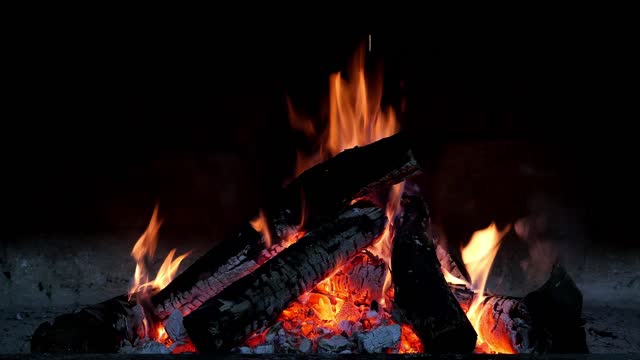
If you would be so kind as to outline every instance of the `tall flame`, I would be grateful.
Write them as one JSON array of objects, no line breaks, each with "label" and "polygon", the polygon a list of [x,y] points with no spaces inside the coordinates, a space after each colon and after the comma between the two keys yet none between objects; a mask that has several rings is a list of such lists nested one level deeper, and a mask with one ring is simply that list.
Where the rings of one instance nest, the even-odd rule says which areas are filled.
[{"label": "tall flame", "polygon": [[341,71],[330,75],[329,102],[329,119],[327,127],[321,132],[317,129],[312,120],[299,114],[288,101],[289,118],[292,128],[300,131],[308,137],[318,142],[318,151],[310,155],[299,151],[296,166],[296,176],[313,166],[345,150],[358,146],[363,146],[392,135],[399,131],[399,125],[396,119],[395,113],[390,106],[383,110],[381,109],[382,89],[382,83],[368,83],[365,74],[365,53],[363,47],[356,52],[349,74],[349,80],[343,78]]},{"label": "tall flame", "polygon": [[131,287],[129,291],[129,299],[135,294],[139,292],[141,297],[146,297],[161,290],[168,285],[175,276],[180,264],[190,253],[190,251],[173,259],[176,249],[171,250],[163,262],[156,276],[153,280],[149,280],[150,272],[150,266],[156,251],[158,239],[158,232],[163,220],[158,220],[158,206],[156,205],[150,221],[145,231],[140,237],[133,247],[131,254],[136,262],[136,267]]},{"label": "tall flame", "polygon": [[[481,319],[483,302],[486,296],[484,295],[486,284],[492,264],[498,251],[501,241],[504,236],[509,230],[509,226],[499,232],[495,223],[491,223],[487,228],[474,232],[470,241],[461,251],[462,259],[469,274],[471,282],[471,287],[475,294],[474,298],[467,312],[467,316],[476,331],[478,335],[477,342],[477,347],[487,346],[491,347],[482,336],[481,325]],[[490,349],[496,352],[511,352],[504,349]]]},{"label": "tall flame", "polygon": [[[297,156],[296,175],[300,174],[309,168],[345,150],[358,146],[363,146],[393,135],[399,131],[399,125],[392,107],[381,109],[382,91],[382,82],[368,82],[365,72],[365,50],[363,46],[355,54],[347,80],[340,71],[330,76],[329,109],[329,123],[322,133],[317,130],[312,120],[297,113],[289,101],[289,118],[292,127],[317,141],[317,153],[307,154],[299,151]],[[386,204],[386,214],[389,221],[381,237],[369,250],[376,255],[384,259],[390,269],[391,249],[393,234],[393,220],[401,209],[400,202],[404,186],[403,182],[392,186]],[[391,273],[387,271],[383,295],[391,286]],[[381,305],[386,305],[384,296],[380,301]]]}]

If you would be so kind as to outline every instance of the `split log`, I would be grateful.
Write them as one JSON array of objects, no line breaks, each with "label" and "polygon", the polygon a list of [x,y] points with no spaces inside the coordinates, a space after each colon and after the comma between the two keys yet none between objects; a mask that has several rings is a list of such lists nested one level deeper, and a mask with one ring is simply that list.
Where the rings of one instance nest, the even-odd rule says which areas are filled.
[{"label": "split log", "polygon": [[349,258],[372,243],[383,231],[387,220],[380,208],[359,208],[356,204],[331,221],[311,231],[251,274],[236,282],[206,302],[184,319],[184,324],[192,341],[200,352],[227,351],[240,344],[251,333],[272,324],[289,303],[311,289]]},{"label": "split log", "polygon": [[323,294],[334,296],[343,300],[348,300],[357,305],[370,305],[374,299],[378,301],[382,296],[387,267],[384,261],[368,251],[364,251],[350,259],[339,271],[331,276],[330,281],[323,281],[313,290]]},{"label": "split log", "polygon": [[[522,298],[485,293],[485,298],[479,308],[480,314],[480,336],[495,349],[501,349],[505,352],[514,351],[521,353],[541,352],[564,353],[588,353],[582,315],[582,295],[562,265],[556,264],[553,269],[548,280],[541,287]],[[450,285],[450,288],[466,313],[477,295],[463,285]]]},{"label": "split log", "polygon": [[[478,335],[493,350],[502,353],[522,353],[543,352],[547,347],[547,337],[534,326],[531,316],[527,307],[520,298],[485,293],[485,297],[477,309],[479,313],[479,323]],[[463,285],[449,285],[451,290],[466,314],[477,296],[474,292]]]},{"label": "split log", "polygon": [[476,342],[476,334],[470,322],[448,287],[440,268],[433,242],[429,235],[429,214],[421,197],[404,195],[402,201],[403,213],[396,228],[391,261],[393,281],[395,286],[394,303],[394,316],[399,323],[409,323],[423,342],[425,351],[439,353],[468,353],[474,350]]},{"label": "split log", "polygon": [[187,314],[226,287],[253,271],[268,259],[282,250],[281,242],[296,232],[304,215],[305,228],[311,228],[332,218],[339,212],[343,210],[355,199],[375,191],[387,188],[419,172],[420,168],[404,135],[397,134],[368,145],[346,150],[332,158],[307,170],[284,188],[268,199],[264,210],[270,229],[273,246],[266,252],[263,238],[247,224],[235,237],[223,242],[207,253],[174,279],[166,288],[152,298],[155,308],[155,315],[162,319],[169,315],[176,308]]}]

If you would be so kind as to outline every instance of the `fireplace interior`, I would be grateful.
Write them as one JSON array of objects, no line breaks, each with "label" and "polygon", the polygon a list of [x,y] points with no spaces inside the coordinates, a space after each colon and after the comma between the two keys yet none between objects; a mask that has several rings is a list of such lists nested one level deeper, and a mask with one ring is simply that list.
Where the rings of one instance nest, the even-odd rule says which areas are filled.
[{"label": "fireplace interior", "polygon": [[21,114],[3,147],[5,186],[1,257],[0,352],[7,354],[48,352],[300,354],[443,354],[636,354],[640,352],[640,252],[634,223],[637,183],[633,170],[634,146],[618,113],[622,80],[610,74],[624,66],[618,46],[595,41],[587,32],[571,35],[561,27],[544,34],[515,23],[512,31],[431,26],[413,32],[364,30],[313,35],[309,32],[264,30],[260,35],[183,28],[156,32],[135,27],[116,33],[95,24],[82,31],[74,28],[27,35],[37,44],[22,54],[43,51],[47,57],[29,56],[12,97]]}]

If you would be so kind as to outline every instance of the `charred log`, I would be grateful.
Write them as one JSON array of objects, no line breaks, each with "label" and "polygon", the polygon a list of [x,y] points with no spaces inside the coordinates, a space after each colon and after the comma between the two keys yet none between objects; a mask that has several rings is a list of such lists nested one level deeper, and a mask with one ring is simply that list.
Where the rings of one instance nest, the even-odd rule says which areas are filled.
[{"label": "charred log", "polygon": [[466,315],[449,289],[440,269],[433,242],[429,235],[429,224],[428,211],[421,198],[413,196],[403,196],[404,212],[396,230],[392,254],[392,275],[395,286],[394,309],[398,322],[411,324],[423,343],[426,351],[444,353],[473,352],[476,342],[476,334]]},{"label": "charred log", "polygon": [[328,219],[333,218],[337,212],[349,205],[353,200],[381,189],[385,189],[421,171],[411,149],[410,143],[405,134],[399,133],[362,147],[357,147],[343,151],[334,157],[307,170],[285,187],[280,193],[276,193],[271,202],[265,209],[274,233],[279,237],[287,237],[282,231],[293,224],[299,224],[304,215],[305,227],[312,228]]},{"label": "charred log", "polygon": [[42,352],[52,353],[65,352],[88,353],[107,352],[116,352],[120,346],[120,341],[135,336],[131,333],[137,330],[131,326],[138,315],[125,295],[116,297],[106,301],[80,310],[70,314],[66,314],[56,317],[53,323],[45,322],[38,327],[32,336],[31,343],[31,352],[37,353]]},{"label": "charred log", "polygon": [[553,268],[549,279],[538,289],[525,296],[523,301],[528,307],[536,326],[546,329],[549,333],[551,338],[550,352],[557,353],[588,353],[588,348],[586,344],[586,334],[584,328],[585,323],[582,314],[582,307],[583,301],[582,294],[567,272],[565,268],[557,263]]},{"label": "charred log", "polygon": [[208,301],[184,319],[184,324],[192,341],[200,352],[227,351],[238,345],[251,333],[272,323],[291,301],[310,290],[342,263],[367,246],[380,235],[386,224],[386,217],[381,209],[351,207],[336,218],[320,227],[311,231],[251,274],[236,282]]},{"label": "charred log", "polygon": [[283,249],[281,243],[295,232],[304,214],[305,227],[310,228],[331,218],[344,209],[356,198],[397,183],[421,171],[406,140],[401,133],[365,146],[346,150],[332,158],[307,170],[268,201],[265,212],[270,228],[273,247],[267,250],[261,235],[257,233],[247,224],[234,238],[224,241],[207,253],[177,277],[164,289],[151,299],[156,304],[155,315],[162,319],[169,315],[176,308],[187,314],[234,282],[253,271],[268,259]]}]

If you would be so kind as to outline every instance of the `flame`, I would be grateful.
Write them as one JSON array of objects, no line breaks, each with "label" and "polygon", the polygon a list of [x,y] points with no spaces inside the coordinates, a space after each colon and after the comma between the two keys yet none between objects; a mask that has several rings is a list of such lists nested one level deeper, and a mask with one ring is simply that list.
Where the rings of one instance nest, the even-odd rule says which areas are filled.
[{"label": "flame", "polygon": [[[300,115],[288,100],[289,117],[291,126],[317,142],[317,151],[311,155],[298,151],[296,167],[296,175],[300,174],[310,167],[330,158],[343,151],[358,146],[363,146],[393,135],[399,131],[400,127],[392,107],[381,109],[382,91],[382,82],[369,82],[365,73],[365,50],[362,46],[354,56],[347,80],[340,71],[330,76],[329,109],[329,120],[324,132],[320,133],[310,118]],[[400,202],[404,186],[404,182],[392,186],[386,204],[386,215],[389,220],[383,234],[369,250],[376,255],[384,260],[390,269],[391,265],[391,251],[393,236],[393,221],[401,209]],[[377,300],[384,307],[388,302],[387,300],[392,281],[390,270],[387,270],[382,298]]]},{"label": "flame", "polygon": [[484,293],[489,273],[494,259],[498,251],[502,239],[511,227],[509,226],[499,232],[495,223],[491,223],[487,228],[474,232],[470,241],[462,250],[462,258],[471,280],[471,289],[476,293],[467,313],[467,316],[476,331],[478,335],[477,342],[477,348],[484,348],[488,347],[495,352],[510,353],[514,353],[512,349],[502,348],[492,348],[493,342],[489,342],[483,337],[482,324],[481,319],[483,314],[482,310],[485,297]]},{"label": "flame", "polygon": [[384,307],[389,303],[387,299],[391,297],[387,294],[391,288],[392,282],[391,267],[392,269],[391,258],[392,247],[394,234],[393,231],[393,220],[401,209],[401,196],[404,189],[404,182],[392,186],[386,208],[386,215],[390,222],[384,230],[382,235],[369,249],[373,254],[383,259],[387,265],[387,267],[383,289],[383,297],[377,301]]},{"label": "flame", "polygon": [[396,119],[395,113],[390,106],[383,110],[381,109],[382,83],[369,83],[366,78],[364,65],[365,55],[363,47],[355,55],[349,74],[349,80],[344,79],[341,72],[334,73],[330,77],[329,108],[329,119],[328,124],[322,132],[318,131],[314,123],[310,118],[300,115],[288,100],[289,119],[291,126],[302,133],[315,142],[317,151],[311,154],[298,151],[295,175],[299,175],[307,169],[345,150],[358,146],[363,146],[392,135],[399,131],[399,124]]},{"label": "flame", "polygon": [[258,232],[262,234],[266,249],[270,247],[272,243],[268,224],[267,219],[263,210],[261,209],[258,216],[254,219],[250,221],[251,226]]},{"label": "flame", "polygon": [[155,293],[161,290],[165,287],[172,281],[176,274],[180,264],[191,252],[188,252],[173,259],[176,249],[172,249],[168,254],[153,280],[149,280],[150,268],[157,246],[159,229],[162,223],[158,218],[158,206],[156,205],[153,213],[147,228],[135,244],[132,250],[131,254],[136,261],[136,267],[132,284],[129,293],[129,299],[136,293],[140,293],[138,301]]}]

